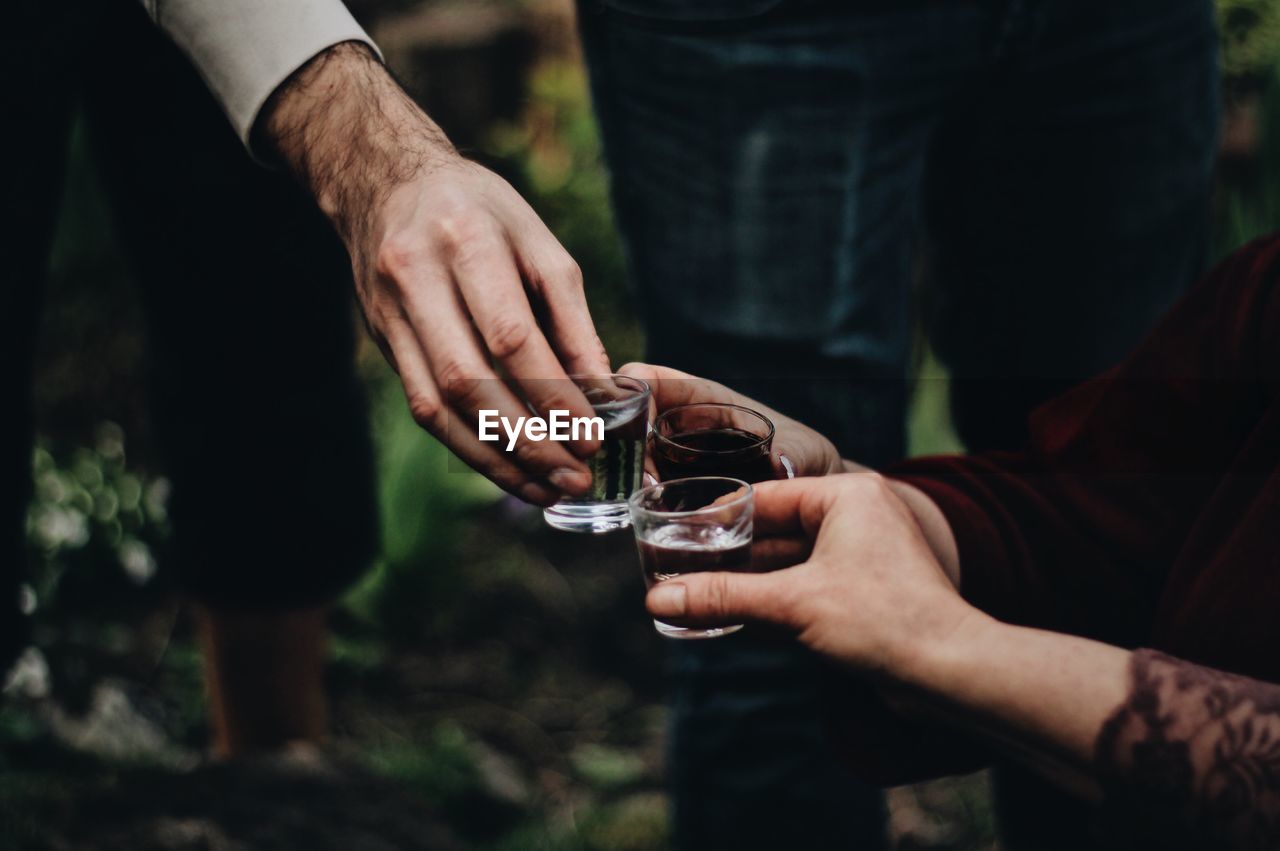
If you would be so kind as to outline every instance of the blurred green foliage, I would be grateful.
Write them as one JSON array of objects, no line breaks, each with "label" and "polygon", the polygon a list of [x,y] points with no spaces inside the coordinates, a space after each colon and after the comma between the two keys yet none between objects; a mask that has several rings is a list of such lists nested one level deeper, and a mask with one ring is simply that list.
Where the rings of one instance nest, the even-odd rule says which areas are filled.
[{"label": "blurred green foliage", "polygon": [[[126,461],[124,432],[117,424],[99,424],[94,445],[55,454],[46,440],[39,441],[32,455],[33,496],[28,508],[27,531],[35,561],[31,584],[24,589],[24,606],[41,621],[58,614],[54,605],[60,598],[60,585],[73,580],[79,590],[75,596],[82,600],[96,598],[104,589],[123,585],[146,586],[155,577],[157,568],[155,549],[168,535],[168,479],[130,468]],[[110,565],[113,570],[105,575],[100,565]]]},{"label": "blurred green foliage", "polygon": [[469,510],[498,499],[501,491],[480,475],[451,467],[448,450],[418,427],[412,419],[394,376],[384,375],[373,389],[372,418],[377,456],[382,552],[370,573],[344,598],[344,606],[367,626],[379,628],[389,638],[408,641],[434,633],[433,621],[446,617],[461,603],[467,584],[455,552],[457,520]]},{"label": "blurred green foliage", "polygon": [[1265,76],[1270,73],[1280,55],[1280,5],[1273,0],[1217,0],[1217,13],[1222,46],[1222,68],[1229,85]]},{"label": "blurred green foliage", "polygon": [[626,281],[624,258],[608,197],[609,188],[598,131],[590,107],[585,69],[577,62],[564,58],[546,60],[535,67],[529,82],[529,98],[524,117],[517,123],[495,127],[489,154],[514,164],[521,190],[582,268],[588,297],[597,328],[615,367],[643,356],[643,335]]},{"label": "blurred green foliage", "polygon": [[1256,101],[1248,108],[1256,111],[1259,152],[1256,162],[1248,164],[1243,172],[1222,181],[1219,196],[1220,209],[1214,223],[1216,255],[1223,256],[1248,241],[1280,229],[1280,63],[1274,61],[1263,75],[1260,71],[1259,88]]}]

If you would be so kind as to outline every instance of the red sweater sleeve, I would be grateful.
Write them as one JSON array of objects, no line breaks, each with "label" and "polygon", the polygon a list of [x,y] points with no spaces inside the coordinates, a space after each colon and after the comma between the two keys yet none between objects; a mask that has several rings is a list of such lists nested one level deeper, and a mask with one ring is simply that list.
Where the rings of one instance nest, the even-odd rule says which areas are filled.
[{"label": "red sweater sleeve", "polygon": [[[1113,369],[1044,405],[1031,416],[1029,444],[1021,452],[916,459],[887,472],[922,489],[940,506],[958,541],[963,596],[980,608],[1005,621],[1075,633],[1131,647],[1145,639],[1169,570],[1195,521],[1280,383],[1280,297],[1272,296],[1280,276],[1280,237],[1253,243],[1227,259],[1189,293],[1126,359]],[[828,726],[838,749],[872,782],[889,785],[976,769],[988,760],[985,749],[956,732],[899,718],[872,697],[854,692],[829,702]]]},{"label": "red sweater sleeve", "polygon": [[1280,269],[1280,237],[1252,243],[1227,259],[1180,301],[1149,336],[1118,366],[1042,406],[1030,416],[1030,442],[1022,452],[918,459],[898,466],[888,474],[919,487],[939,505],[957,537],[964,597],[1001,620],[1085,635],[1123,645],[1139,642],[1146,636],[1169,569],[1195,520],[1254,427],[1280,376],[1280,302],[1272,295]]}]

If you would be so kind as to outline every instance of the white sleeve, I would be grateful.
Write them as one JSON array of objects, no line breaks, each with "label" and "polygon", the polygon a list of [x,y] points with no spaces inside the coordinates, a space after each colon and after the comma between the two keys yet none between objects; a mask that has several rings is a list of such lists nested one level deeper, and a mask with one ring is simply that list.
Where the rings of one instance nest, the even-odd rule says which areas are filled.
[{"label": "white sleeve", "polygon": [[190,58],[228,116],[240,138],[248,144],[249,135],[258,114],[269,97],[289,75],[326,48],[344,41],[362,41],[376,51],[375,45],[340,0],[143,0],[152,17]]}]

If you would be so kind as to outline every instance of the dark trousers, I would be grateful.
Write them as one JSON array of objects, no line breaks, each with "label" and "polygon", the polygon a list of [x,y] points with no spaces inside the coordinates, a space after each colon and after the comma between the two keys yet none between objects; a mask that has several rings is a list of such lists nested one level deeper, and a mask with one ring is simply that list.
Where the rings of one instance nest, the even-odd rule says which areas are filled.
[{"label": "dark trousers", "polygon": [[109,201],[113,227],[140,287],[147,326],[148,370],[154,425],[174,488],[171,509],[175,548],[162,563],[183,591],[208,603],[243,608],[282,608],[321,603],[359,576],[376,544],[371,450],[361,385],[353,370],[354,333],[349,260],[328,224],[290,179],[253,163],[194,70],[133,1],[66,3],[16,5],[0,43],[0,111],[7,123],[0,145],[7,178],[0,206],[0,395],[6,402],[0,433],[0,650],[11,652],[23,633],[15,596],[23,571],[23,512],[30,488],[32,367],[42,288],[61,194],[70,122],[78,109]]},{"label": "dark trousers", "polygon": [[[1007,446],[1020,441],[1028,409],[1055,391],[1110,364],[1147,329],[1202,267],[1218,110],[1217,43],[1208,0],[742,0],[580,0],[580,18],[617,212],[649,333],[649,359],[727,382],[830,434],[846,456],[876,466],[902,455],[907,369],[916,317],[953,375],[953,420],[970,448]],[[874,847],[880,840],[880,799],[829,757],[816,722],[825,670],[805,652],[749,628],[731,639],[673,646],[671,768],[676,844],[685,849]],[[926,258],[923,296],[912,296],[920,257]]]}]

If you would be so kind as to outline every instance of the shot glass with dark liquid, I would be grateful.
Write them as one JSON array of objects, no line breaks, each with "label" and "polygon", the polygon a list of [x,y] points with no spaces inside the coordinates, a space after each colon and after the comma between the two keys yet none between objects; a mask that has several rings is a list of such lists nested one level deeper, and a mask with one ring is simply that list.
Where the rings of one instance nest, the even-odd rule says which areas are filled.
[{"label": "shot glass with dark liquid", "polygon": [[585,395],[595,415],[603,419],[603,440],[599,450],[588,462],[592,475],[592,489],[585,497],[563,500],[544,510],[544,520],[554,528],[581,533],[598,534],[627,527],[630,523],[627,501],[642,485],[649,417],[650,387],[643,381],[623,375],[577,376],[569,377]]},{"label": "shot glass with dark liquid", "polygon": [[770,455],[775,428],[770,420],[758,412],[738,405],[719,403],[700,403],[669,408],[656,419],[651,436],[653,459],[662,480],[701,476],[725,476],[756,484],[776,478]]},{"label": "shot glass with dark liquid", "polygon": [[[628,502],[646,587],[690,573],[713,571],[750,572],[754,505],[751,485],[742,480],[722,477],[695,477],[663,482],[644,489],[632,496]],[[665,637],[679,639],[717,638],[742,629],[742,624],[718,625],[703,628],[678,626],[654,620],[655,629]]]}]

